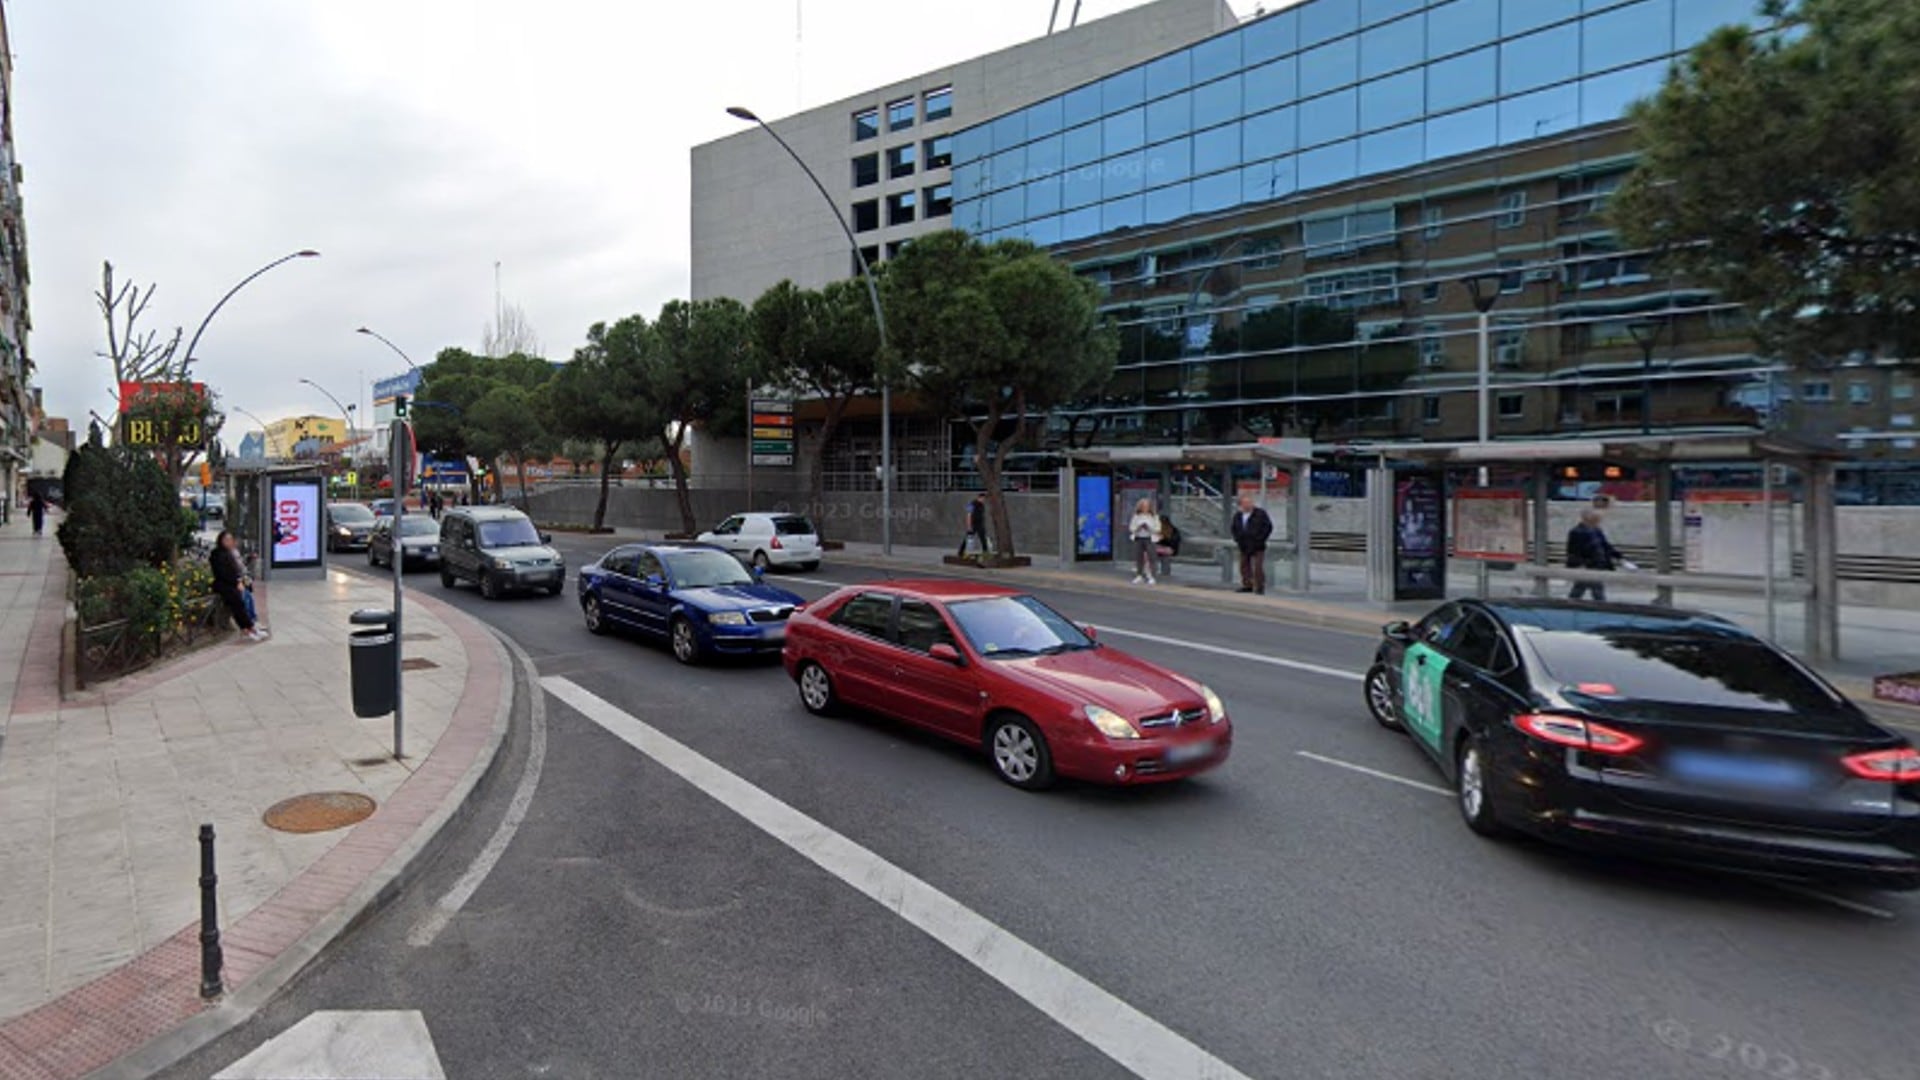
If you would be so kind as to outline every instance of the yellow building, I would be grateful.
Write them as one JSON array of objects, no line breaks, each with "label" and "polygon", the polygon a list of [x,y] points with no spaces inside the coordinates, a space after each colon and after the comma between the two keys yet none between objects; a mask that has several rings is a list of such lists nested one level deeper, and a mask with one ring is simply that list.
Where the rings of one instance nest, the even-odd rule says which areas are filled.
[{"label": "yellow building", "polygon": [[266,455],[274,460],[294,457],[296,445],[304,440],[313,439],[323,443],[344,440],[348,435],[343,417],[317,415],[304,415],[276,420],[265,426]]}]

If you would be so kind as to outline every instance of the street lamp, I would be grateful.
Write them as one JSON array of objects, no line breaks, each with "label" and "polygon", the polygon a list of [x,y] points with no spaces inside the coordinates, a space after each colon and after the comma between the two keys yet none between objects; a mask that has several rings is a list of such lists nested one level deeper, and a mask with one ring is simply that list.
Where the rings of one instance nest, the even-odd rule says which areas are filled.
[{"label": "street lamp", "polygon": [[878,374],[881,394],[881,453],[882,533],[883,555],[892,555],[892,513],[893,468],[891,440],[890,384],[885,367],[888,360],[886,327],[876,280],[856,238],[838,204],[808,165],[780,135],[751,110],[741,106],[730,106],[725,111],[735,118],[756,124],[774,140],[802,170],[828,205],[847,238],[868,290],[876,321],[881,357]]},{"label": "street lamp", "polygon": [[354,332],[370,336],[384,344],[397,355],[413,370],[419,370],[418,365],[414,364],[404,351],[391,341],[382,335],[366,326],[361,326]]},{"label": "street lamp", "polygon": [[1640,410],[1642,414],[1642,434],[1651,434],[1651,370],[1654,348],[1666,327],[1666,322],[1650,319],[1638,319],[1627,322],[1626,330],[1642,351],[1643,356]]},{"label": "street lamp", "polygon": [[270,425],[249,411],[239,407],[230,405],[229,407],[232,411],[248,418],[261,427],[263,435],[263,441],[266,445],[267,451],[270,457],[274,452],[272,431]]},{"label": "street lamp", "polygon": [[338,398],[316,382],[308,378],[303,377],[297,381],[318,390],[340,409],[345,425],[345,429],[342,442],[343,448],[349,440],[353,440],[354,428],[352,417],[354,406],[343,404]]},{"label": "street lamp", "polygon": [[309,249],[303,249],[284,256],[271,262],[243,278],[224,295],[207,314],[189,341],[180,366],[181,381],[186,381],[194,356],[194,350],[203,333],[213,318],[230,299],[249,283],[271,270],[294,259],[319,257],[320,253]]},{"label": "street lamp", "polygon": [[[1464,277],[1462,281],[1469,293],[1477,314],[1477,443],[1483,445],[1490,442],[1491,323],[1491,311],[1498,302],[1501,292],[1503,275],[1496,272],[1483,272]],[[1477,595],[1488,596],[1490,582],[1490,569],[1485,559],[1476,562]],[[1489,487],[1489,468],[1484,464],[1479,467],[1477,475],[1478,486],[1483,489]]]}]

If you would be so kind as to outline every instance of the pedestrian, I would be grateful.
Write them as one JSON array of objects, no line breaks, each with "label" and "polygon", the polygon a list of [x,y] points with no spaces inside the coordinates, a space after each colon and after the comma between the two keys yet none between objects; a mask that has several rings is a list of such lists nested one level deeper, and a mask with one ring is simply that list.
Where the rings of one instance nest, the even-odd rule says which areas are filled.
[{"label": "pedestrian", "polygon": [[1237,591],[1264,594],[1266,549],[1273,530],[1272,520],[1264,508],[1257,505],[1252,495],[1242,494],[1238,501],[1238,509],[1231,524],[1231,533],[1240,554],[1241,585]]},{"label": "pedestrian", "polygon": [[251,596],[251,582],[238,546],[237,538],[229,530],[222,530],[218,535],[209,560],[214,592],[225,604],[237,627],[252,641],[263,641],[269,636],[266,628],[258,624]]},{"label": "pedestrian", "polygon": [[968,505],[965,512],[965,529],[958,554],[962,557],[966,556],[969,544],[973,545],[976,554],[983,557],[988,554],[989,548],[987,525],[987,508],[984,492],[975,495]]},{"label": "pedestrian", "polygon": [[1155,550],[1161,578],[1171,579],[1174,558],[1178,556],[1182,541],[1181,533],[1170,516],[1161,515],[1161,527]]},{"label": "pedestrian", "polygon": [[1155,546],[1161,530],[1161,518],[1155,511],[1152,499],[1143,498],[1138,501],[1128,526],[1128,534],[1134,545],[1135,567],[1136,572],[1132,580],[1134,584],[1156,584],[1154,573]]},{"label": "pedestrian", "polygon": [[37,492],[31,493],[27,508],[32,526],[32,532],[35,537],[43,536],[43,532],[47,505],[41,493]]},{"label": "pedestrian", "polygon": [[[1579,521],[1569,532],[1566,542],[1566,564],[1569,569],[1612,571],[1617,565],[1629,569],[1639,569],[1631,561],[1625,560],[1609,540],[1601,526],[1602,514],[1600,510],[1590,506],[1581,510]],[[1568,598],[1576,600],[1589,596],[1596,602],[1606,603],[1606,591],[1604,582],[1575,581]]]}]

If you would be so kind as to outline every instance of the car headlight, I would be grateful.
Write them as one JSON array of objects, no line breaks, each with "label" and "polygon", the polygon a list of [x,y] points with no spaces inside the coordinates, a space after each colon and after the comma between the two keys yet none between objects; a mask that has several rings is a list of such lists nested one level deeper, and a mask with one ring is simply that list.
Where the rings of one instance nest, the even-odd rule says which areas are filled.
[{"label": "car headlight", "polygon": [[735,626],[743,626],[747,624],[748,620],[745,614],[737,611],[723,611],[708,614],[708,621],[714,625]]},{"label": "car headlight", "polygon": [[1226,708],[1222,699],[1207,686],[1201,684],[1199,688],[1208,710],[1210,723],[1217,724],[1226,719]]},{"label": "car headlight", "polygon": [[1089,704],[1082,707],[1084,714],[1089,721],[1106,736],[1117,739],[1137,739],[1141,737],[1139,732],[1130,721],[1112,710],[1096,705]]},{"label": "car headlight", "polygon": [[493,558],[492,565],[495,569],[502,570],[512,570],[514,565],[510,560],[503,558]]},{"label": "car headlight", "polygon": [[345,526],[336,526],[334,531],[337,536],[346,537],[351,536],[351,530]]}]

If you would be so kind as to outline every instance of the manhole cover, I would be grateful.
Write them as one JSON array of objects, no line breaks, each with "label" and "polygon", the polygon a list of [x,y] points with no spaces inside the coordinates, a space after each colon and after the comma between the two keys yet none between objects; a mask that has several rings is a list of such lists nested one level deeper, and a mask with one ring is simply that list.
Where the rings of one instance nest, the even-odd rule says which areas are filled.
[{"label": "manhole cover", "polygon": [[407,658],[402,661],[402,670],[409,671],[414,671],[438,668],[440,665],[433,661],[423,658]]},{"label": "manhole cover", "polygon": [[302,795],[284,800],[270,807],[263,816],[264,823],[273,829],[294,833],[311,833],[332,830],[352,825],[370,816],[377,806],[374,800],[362,794],[346,792],[322,792]]}]

